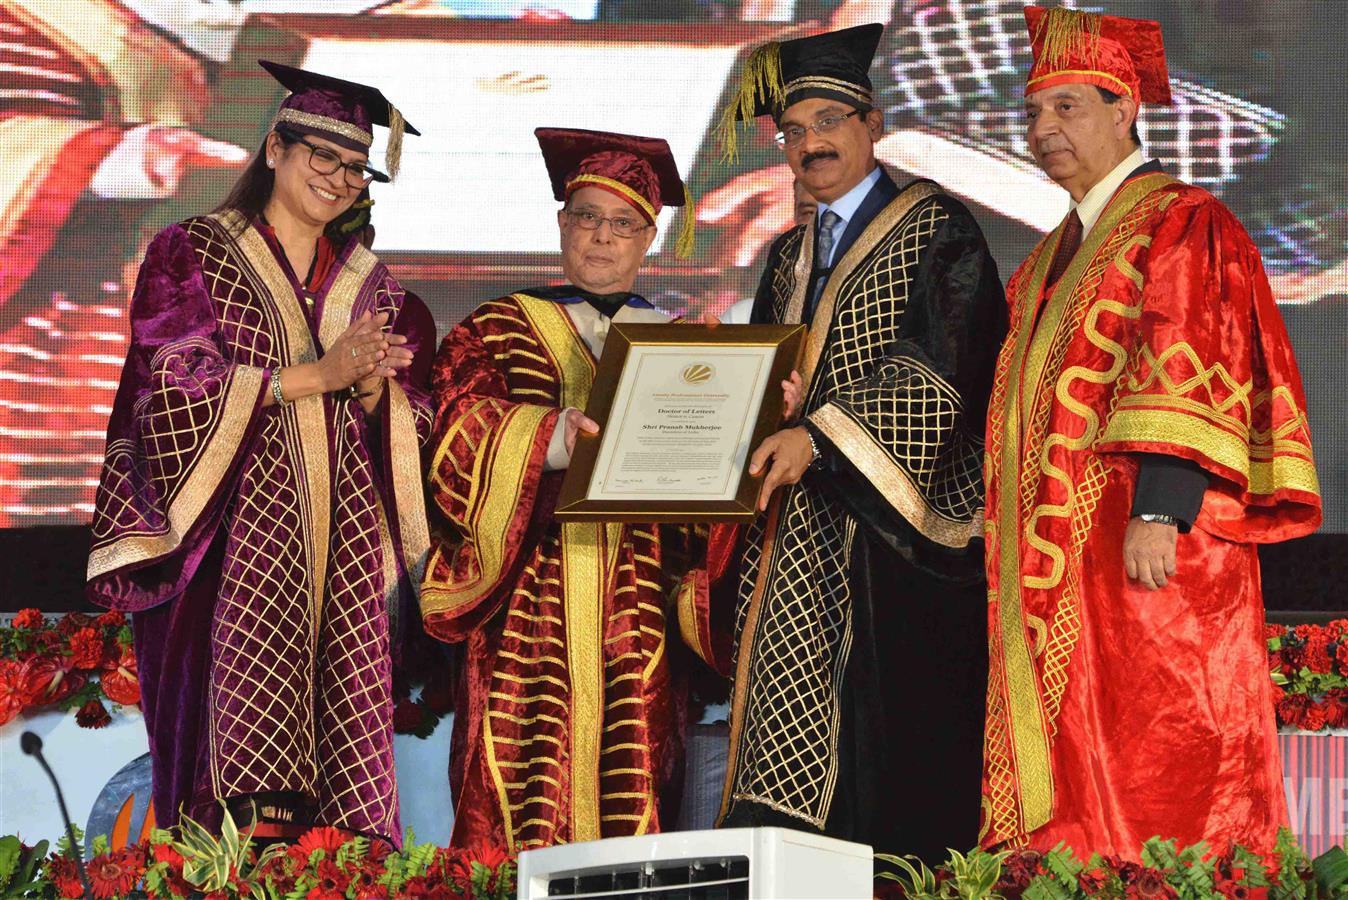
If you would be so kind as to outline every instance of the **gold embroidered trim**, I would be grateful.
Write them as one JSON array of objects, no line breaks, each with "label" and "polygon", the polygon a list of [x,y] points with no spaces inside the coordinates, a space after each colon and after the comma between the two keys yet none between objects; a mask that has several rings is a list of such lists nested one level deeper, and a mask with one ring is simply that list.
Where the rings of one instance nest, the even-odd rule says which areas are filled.
[{"label": "gold embroidered trim", "polygon": [[[833,273],[826,282],[810,326],[800,371],[806,397],[811,390],[814,376],[829,334],[840,287],[880,242],[886,238],[919,204],[940,192],[940,188],[931,182],[921,182],[906,189],[896,197],[874,218],[835,266]],[[802,247],[802,260],[811,255],[814,224],[806,234],[807,243]],[[809,281],[808,270],[806,276],[798,282],[797,291],[803,299]],[[803,310],[796,310],[794,295],[791,308],[796,314],[791,323],[798,323]]]},{"label": "gold embroidered trim", "polygon": [[1091,76],[1106,79],[1119,88],[1115,93],[1132,98],[1133,94],[1131,87],[1126,83],[1112,74],[1097,70],[1063,69],[1031,78],[1027,82],[1026,93],[1032,93],[1032,85],[1045,80],[1062,76]]},{"label": "gold embroidered trim", "polygon": [[568,197],[574,188],[587,183],[602,186],[617,192],[627,199],[642,212],[650,224],[654,224],[657,212],[651,202],[631,187],[615,179],[595,174],[586,173],[578,176],[566,184],[566,193]]},{"label": "gold embroidered trim", "polygon": [[394,379],[388,379],[386,388],[388,392],[389,440],[394,497],[397,508],[401,546],[405,565],[413,582],[417,584],[422,565],[430,548],[429,529],[422,480],[420,448],[414,413],[411,404],[401,386]]},{"label": "gold embroidered trim", "polygon": [[[982,536],[984,517],[980,510],[967,522],[948,518],[930,506],[907,472],[893,461],[875,441],[871,434],[831,402],[818,408],[808,417],[872,484],[884,499],[925,537],[943,546],[954,548],[963,548],[974,538]],[[928,376],[938,380],[934,373],[927,372]]]},{"label": "gold embroidered trim", "polygon": [[[1297,455],[1277,453],[1268,461],[1251,459],[1250,447],[1246,441],[1217,427],[1203,423],[1187,411],[1154,409],[1120,409],[1111,421],[1102,440],[1109,443],[1135,441],[1167,444],[1191,449],[1247,479],[1247,489],[1251,494],[1269,496],[1280,490],[1295,490],[1319,495],[1319,485],[1314,463],[1306,454],[1304,445],[1291,442],[1281,449],[1296,451]],[[1166,397],[1146,396],[1137,399],[1153,404],[1164,404]]]},{"label": "gold embroidered trim", "polygon": [[[301,488],[302,503],[308,512],[306,541],[311,555],[312,601],[312,642],[316,645],[321,615],[320,605],[325,594],[331,523],[331,477],[329,467],[329,433],[324,398],[321,394],[300,398],[281,407],[278,413],[283,419],[286,433],[297,435],[307,491]],[[304,306],[262,235],[252,223],[236,239],[246,259],[253,267],[282,317],[285,351],[290,355],[283,365],[317,361],[317,355]],[[348,281],[343,285],[344,297],[334,284],[324,303],[351,308],[360,285]],[[243,216],[233,211],[219,216],[221,226],[234,233]]]},{"label": "gold embroidered trim", "polygon": [[796,78],[786,84],[784,88],[784,93],[787,97],[796,92],[811,89],[821,89],[842,93],[866,105],[873,105],[872,94],[861,85],[839,79],[815,75]]},{"label": "gold embroidered trim", "polygon": [[[1015,781],[1010,822],[1000,822],[999,837],[1031,832],[1051,819],[1054,800],[1053,775],[1049,752],[1049,737],[1031,650],[1027,642],[1021,596],[1020,521],[1023,442],[1022,425],[1025,408],[1042,395],[1039,387],[1052,344],[1090,261],[1125,216],[1148,195],[1174,181],[1166,175],[1152,175],[1135,180],[1120,191],[1083,244],[1047,300],[1037,328],[1039,286],[1044,283],[1053,254],[1041,250],[1031,278],[1025,280],[1018,302],[1019,321],[1010,357],[1011,382],[1002,381],[1002,396],[993,398],[993,409],[1005,409],[1001,432],[1000,458],[996,460],[999,487],[996,529],[999,583],[997,643],[1004,682],[1006,738],[1014,761],[1010,776]],[[1062,226],[1044,245],[1061,239]]]},{"label": "gold embroidered trim", "polygon": [[561,377],[560,394],[560,405],[583,410],[587,404],[595,372],[595,359],[578,333],[564,305],[522,294],[514,295],[532,330],[539,335],[554,367]]},{"label": "gold embroidered trim", "polygon": [[497,434],[482,445],[474,464],[467,515],[472,544],[477,554],[478,573],[467,581],[444,584],[423,584],[421,603],[423,616],[441,613],[481,600],[498,586],[507,553],[506,542],[509,526],[518,504],[530,454],[544,420],[552,410],[547,407],[521,403],[507,412],[497,426]]},{"label": "gold embroidered trim", "polygon": [[179,547],[184,536],[196,522],[236,456],[261,393],[265,369],[241,365],[236,366],[225,394],[218,421],[195,465],[170,503],[167,516],[169,529],[163,534],[130,536],[92,549],[87,567],[87,578],[92,579],[127,566],[164,556]]},{"label": "gold embroidered trim", "polygon": [[571,707],[571,839],[575,841],[597,840],[602,837],[599,773],[603,731],[604,673],[602,620],[610,573],[615,569],[623,525],[616,523],[567,523],[563,523],[560,543],[563,575],[562,595],[566,600],[566,647],[571,689],[569,696]]},{"label": "gold embroidered trim", "polygon": [[288,123],[331,133],[360,143],[368,149],[373,143],[373,134],[356,126],[336,119],[291,108],[279,110],[273,124],[273,130],[277,124]]}]

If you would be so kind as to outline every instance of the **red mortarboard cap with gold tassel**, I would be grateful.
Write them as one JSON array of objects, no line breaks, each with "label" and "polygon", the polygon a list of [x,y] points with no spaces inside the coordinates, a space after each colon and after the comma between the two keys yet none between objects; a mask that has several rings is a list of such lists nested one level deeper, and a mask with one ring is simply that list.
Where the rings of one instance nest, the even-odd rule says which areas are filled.
[{"label": "red mortarboard cap with gold tassel", "polygon": [[652,225],[663,206],[684,207],[684,217],[675,248],[678,257],[688,258],[693,250],[695,213],[691,197],[680,175],[670,147],[663,139],[581,129],[539,128],[534,130],[546,163],[555,199],[564,202],[576,191],[584,187],[595,187],[608,191],[628,202]]},{"label": "red mortarboard cap with gold tassel", "polygon": [[259,64],[291,92],[281,104],[272,127],[283,126],[301,134],[321,137],[349,149],[368,152],[373,142],[372,125],[388,127],[390,133],[385,153],[388,175],[375,172],[375,181],[387,182],[399,172],[403,134],[421,135],[384,96],[377,88],[265,60],[258,60]]},{"label": "red mortarboard cap with gold tassel", "polygon": [[1030,6],[1023,10],[1031,39],[1034,62],[1024,89],[1027,95],[1061,84],[1092,84],[1140,103],[1170,105],[1171,97],[1159,22],[1090,13],[1058,7],[1048,8]]},{"label": "red mortarboard cap with gold tassel", "polygon": [[716,129],[726,160],[734,160],[737,154],[737,123],[766,115],[778,119],[789,106],[802,100],[818,97],[837,100],[862,112],[868,112],[874,106],[873,89],[868,72],[884,29],[878,22],[777,43],[771,42],[756,47],[745,61],[739,87],[721,117]]}]

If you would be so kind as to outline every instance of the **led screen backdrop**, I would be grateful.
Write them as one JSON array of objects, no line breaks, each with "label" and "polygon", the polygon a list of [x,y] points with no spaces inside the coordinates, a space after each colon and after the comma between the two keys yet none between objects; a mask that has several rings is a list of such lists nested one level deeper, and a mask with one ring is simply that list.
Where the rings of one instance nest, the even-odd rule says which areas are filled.
[{"label": "led screen backdrop", "polygon": [[[753,290],[768,241],[790,224],[790,176],[766,125],[750,135],[738,165],[723,167],[709,134],[749,44],[869,21],[889,23],[873,71],[888,131],[878,150],[898,179],[933,177],[966,200],[984,225],[1005,279],[1034,242],[1066,213],[1066,196],[1036,170],[1022,140],[1021,87],[1030,57],[1016,0],[743,0],[506,0],[0,0],[0,527],[84,523],[89,516],[108,414],[128,339],[126,309],[138,262],[148,239],[166,223],[213,208],[262,137],[282,92],[253,62],[262,56],[381,86],[425,136],[408,140],[399,182],[375,188],[376,250],[433,309],[442,333],[483,298],[560,278],[553,200],[531,130],[540,125],[585,127],[658,135],[668,139],[698,201],[698,245],[693,260],[677,260],[664,236],[655,244],[639,289],[668,312],[719,311]],[[1175,173],[1217,193],[1233,208],[1259,244],[1302,362],[1327,509],[1326,531],[1348,531],[1348,427],[1342,423],[1341,370],[1348,353],[1348,193],[1343,155],[1348,83],[1337,42],[1341,5],[1317,0],[1191,0],[1112,0],[1107,11],[1163,21],[1176,106],[1144,113],[1143,143]]]}]

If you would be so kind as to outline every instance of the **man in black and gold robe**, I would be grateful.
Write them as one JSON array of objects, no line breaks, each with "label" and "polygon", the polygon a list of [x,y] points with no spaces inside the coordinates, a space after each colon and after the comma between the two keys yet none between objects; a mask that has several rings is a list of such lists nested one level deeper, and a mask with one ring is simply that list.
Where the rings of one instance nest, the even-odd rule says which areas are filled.
[{"label": "man in black and gold robe", "polygon": [[930,181],[898,187],[877,164],[872,150],[883,126],[866,73],[883,27],[870,25],[759,48],[748,60],[741,99],[723,119],[731,148],[736,118],[772,114],[788,163],[820,205],[814,220],[775,242],[756,297],[753,322],[805,323],[811,328],[800,372],[801,418],[768,438],[751,459],[751,472],[766,472],[758,517],[748,532],[741,578],[729,769],[721,825],[782,825],[872,844],[877,850],[935,857],[976,843],[986,664],[986,589],[981,576],[983,422],[995,356],[1007,326],[1003,292],[983,236],[968,210]]}]

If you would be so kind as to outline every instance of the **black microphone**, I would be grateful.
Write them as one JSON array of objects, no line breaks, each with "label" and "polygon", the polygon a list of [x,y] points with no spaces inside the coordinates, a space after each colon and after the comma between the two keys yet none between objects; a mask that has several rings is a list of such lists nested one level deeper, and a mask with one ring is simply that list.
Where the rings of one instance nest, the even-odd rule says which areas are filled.
[{"label": "black microphone", "polygon": [[35,757],[47,775],[55,790],[61,814],[65,825],[70,846],[70,854],[75,861],[86,899],[93,896],[82,858],[82,852],[57,779],[42,753],[42,741],[39,736],[29,730],[21,734],[20,743],[23,754]]}]

